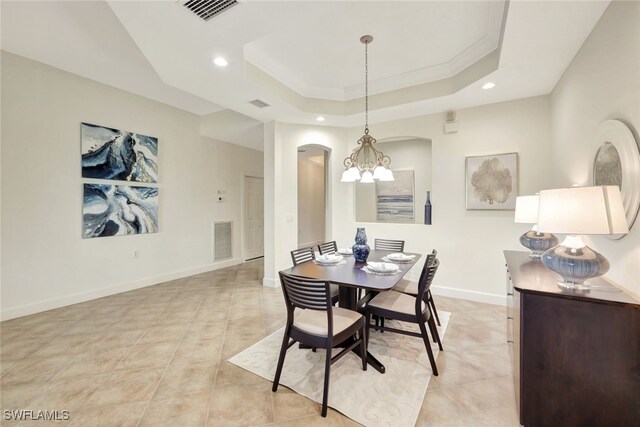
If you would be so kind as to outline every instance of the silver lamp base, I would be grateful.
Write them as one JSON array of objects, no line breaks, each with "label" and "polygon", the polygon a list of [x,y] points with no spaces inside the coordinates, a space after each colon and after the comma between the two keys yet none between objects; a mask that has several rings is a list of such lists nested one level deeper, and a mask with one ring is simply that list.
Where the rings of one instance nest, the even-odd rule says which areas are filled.
[{"label": "silver lamp base", "polygon": [[519,240],[522,245],[532,252],[528,255],[532,258],[539,259],[544,252],[559,244],[558,238],[554,235],[550,233],[541,233],[532,229],[522,235]]},{"label": "silver lamp base", "polygon": [[609,269],[610,265],[607,259],[599,253],[585,245],[579,237],[570,235],[563,242],[563,243],[544,252],[541,258],[543,263],[546,267],[562,276],[562,280],[557,283],[562,289],[578,290],[590,290],[590,285],[584,281],[593,278],[598,277],[606,273]]}]

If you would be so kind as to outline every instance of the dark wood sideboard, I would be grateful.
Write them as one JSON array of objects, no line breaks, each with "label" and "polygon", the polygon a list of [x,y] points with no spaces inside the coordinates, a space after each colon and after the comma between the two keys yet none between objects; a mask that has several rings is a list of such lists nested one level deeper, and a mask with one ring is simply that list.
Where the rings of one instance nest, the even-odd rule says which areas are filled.
[{"label": "dark wood sideboard", "polygon": [[531,259],[527,252],[504,251],[507,270],[507,335],[511,350],[516,397],[521,424],[526,427],[545,426],[640,426],[640,302],[602,278],[591,279],[592,289],[586,293],[563,290],[557,284],[560,276],[544,267],[540,261]]}]

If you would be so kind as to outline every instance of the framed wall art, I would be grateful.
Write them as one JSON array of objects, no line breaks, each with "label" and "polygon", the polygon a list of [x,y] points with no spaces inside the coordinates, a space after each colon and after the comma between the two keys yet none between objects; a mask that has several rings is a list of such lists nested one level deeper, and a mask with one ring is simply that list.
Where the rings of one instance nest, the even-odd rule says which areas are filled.
[{"label": "framed wall art", "polygon": [[494,155],[472,156],[466,158],[466,210],[514,210],[516,198],[518,194],[518,158],[517,153],[507,153]]},{"label": "framed wall art", "polygon": [[127,181],[145,183],[158,183],[158,138],[87,123],[81,123],[82,177],[86,178]]},{"label": "framed wall art", "polygon": [[393,171],[395,181],[376,181],[376,195],[377,221],[382,222],[414,222],[414,170]]},{"label": "framed wall art", "polygon": [[125,185],[95,184],[84,183],[83,188],[83,238],[88,238],[125,235],[155,233],[158,231],[158,187],[141,187]]}]

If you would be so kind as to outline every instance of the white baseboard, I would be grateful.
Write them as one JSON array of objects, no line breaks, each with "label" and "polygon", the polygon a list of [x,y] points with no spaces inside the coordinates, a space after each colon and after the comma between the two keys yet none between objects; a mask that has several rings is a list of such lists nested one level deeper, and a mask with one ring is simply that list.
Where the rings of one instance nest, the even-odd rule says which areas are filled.
[{"label": "white baseboard", "polygon": [[264,277],[263,280],[263,286],[267,287],[276,288],[280,286],[278,281],[275,279]]},{"label": "white baseboard", "polygon": [[467,290],[456,288],[436,286],[432,286],[431,289],[433,294],[447,297],[463,299],[478,302],[502,306],[506,306],[507,300],[505,295],[494,294],[483,292]]},{"label": "white baseboard", "polygon": [[91,300],[120,293],[190,276],[240,264],[242,263],[241,258],[234,258],[209,264],[204,266],[151,277],[134,281],[60,297],[34,303],[6,309],[0,312],[0,319],[2,321],[37,313]]}]

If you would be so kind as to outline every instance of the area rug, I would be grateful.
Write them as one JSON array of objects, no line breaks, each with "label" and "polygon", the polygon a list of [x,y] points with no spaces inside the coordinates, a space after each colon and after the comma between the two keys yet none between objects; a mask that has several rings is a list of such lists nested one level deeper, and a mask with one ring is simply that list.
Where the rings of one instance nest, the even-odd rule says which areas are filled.
[{"label": "area rug", "polygon": [[[330,385],[328,405],[353,420],[366,426],[414,426],[416,422],[432,373],[422,339],[389,332],[382,333],[372,330],[368,350],[386,366],[386,374],[381,374],[369,366],[367,371],[362,370],[360,358],[352,352],[331,366]],[[318,349],[315,353],[307,349],[300,349],[295,345],[287,351],[280,384],[319,403],[322,401],[325,355],[324,350]],[[282,338],[284,331],[280,329],[242,352],[232,357],[228,361],[268,380],[273,381]],[[438,329],[445,351],[447,346],[444,339],[451,313],[438,312],[442,324]],[[418,326],[386,320],[387,326],[418,331]],[[437,344],[431,344],[436,358],[438,353]]]}]

